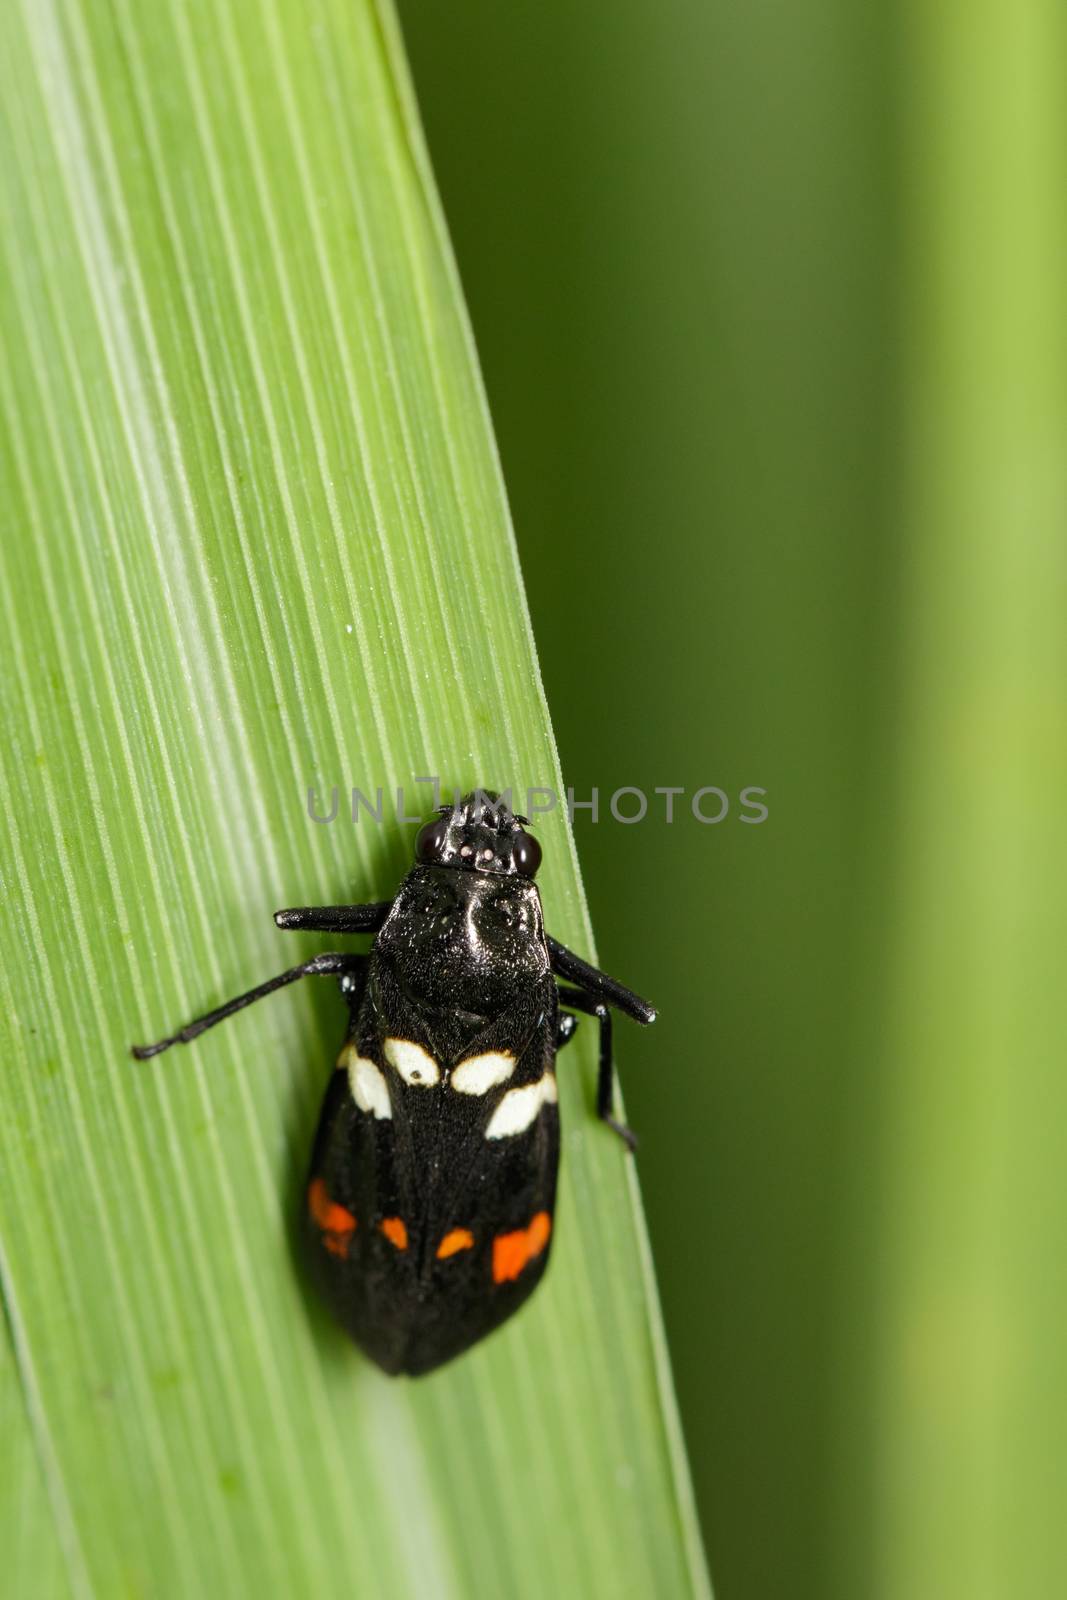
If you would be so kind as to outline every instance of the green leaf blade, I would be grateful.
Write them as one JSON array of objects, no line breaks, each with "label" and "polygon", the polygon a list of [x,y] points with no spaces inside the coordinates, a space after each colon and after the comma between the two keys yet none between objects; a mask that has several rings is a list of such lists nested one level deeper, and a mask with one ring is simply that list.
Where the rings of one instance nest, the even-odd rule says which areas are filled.
[{"label": "green leaf blade", "polygon": [[[420,1383],[390,1382],[368,1366],[305,1296],[290,1243],[323,1076],[339,1042],[335,995],[290,992],[176,1055],[136,1068],[126,1050],[318,946],[274,931],[269,913],[281,903],[390,895],[408,860],[410,829],[345,822],[346,789],[414,792],[419,773],[465,784],[560,784],[484,400],[391,21],[367,4],[168,3],[154,9],[47,0],[17,9],[3,72],[3,478],[4,722],[10,753],[0,785],[6,893],[3,1274],[11,1344],[3,1400],[22,1421],[13,1506],[32,1499],[33,1559],[41,1593],[441,1593],[693,1594],[704,1580],[632,1172],[590,1113],[592,1038],[578,1042],[561,1087],[567,1129],[556,1250],[547,1283],[513,1326],[446,1372]],[[589,951],[590,933],[564,818],[546,821],[545,905],[557,935]],[[310,821],[305,792],[341,788],[341,817],[328,827]]]}]

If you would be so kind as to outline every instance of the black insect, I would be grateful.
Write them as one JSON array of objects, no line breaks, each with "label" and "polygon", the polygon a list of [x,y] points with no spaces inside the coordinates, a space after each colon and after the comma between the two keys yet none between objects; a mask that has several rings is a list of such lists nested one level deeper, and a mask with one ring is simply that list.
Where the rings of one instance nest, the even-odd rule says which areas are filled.
[{"label": "black insect", "polygon": [[392,902],[279,911],[274,920],[283,929],[377,934],[369,954],[322,953],[194,1021],[174,1036],[132,1051],[139,1060],[191,1040],[245,1006],[308,974],[336,974],[349,1010],[348,1032],[319,1117],[306,1198],[305,1230],[314,1276],[337,1317],[360,1347],[387,1372],[422,1374],[459,1354],[511,1316],[535,1288],[548,1264],[561,1142],[554,1065],[556,1053],[573,1036],[580,1011],[599,1022],[598,1116],[633,1147],[633,1135],[612,1116],[612,1006],[645,1025],[656,1018],[652,1006],[545,934],[536,876],[542,850],[519,818],[490,791],[476,791],[420,829],[415,863]]}]

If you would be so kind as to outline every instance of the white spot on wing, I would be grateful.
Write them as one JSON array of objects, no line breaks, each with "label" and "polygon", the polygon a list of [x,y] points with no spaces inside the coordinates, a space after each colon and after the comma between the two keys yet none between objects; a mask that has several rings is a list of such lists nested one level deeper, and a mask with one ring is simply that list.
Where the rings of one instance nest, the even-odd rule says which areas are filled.
[{"label": "white spot on wing", "polygon": [[422,1046],[414,1042],[395,1038],[386,1038],[384,1045],[385,1058],[395,1069],[408,1086],[426,1087],[437,1084],[441,1076],[438,1065]]},{"label": "white spot on wing", "polygon": [[510,1079],[515,1067],[515,1057],[507,1052],[488,1052],[463,1060],[452,1072],[450,1082],[453,1089],[461,1094],[480,1095]]},{"label": "white spot on wing", "polygon": [[532,1125],[543,1105],[557,1102],[557,1089],[555,1077],[551,1072],[547,1072],[537,1082],[508,1091],[500,1101],[487,1127],[485,1137],[489,1139],[512,1137],[523,1132]]},{"label": "white spot on wing", "polygon": [[392,1114],[387,1082],[381,1071],[375,1063],[359,1055],[354,1045],[349,1044],[343,1049],[338,1065],[347,1069],[352,1094],[358,1108],[380,1120],[391,1119]]}]

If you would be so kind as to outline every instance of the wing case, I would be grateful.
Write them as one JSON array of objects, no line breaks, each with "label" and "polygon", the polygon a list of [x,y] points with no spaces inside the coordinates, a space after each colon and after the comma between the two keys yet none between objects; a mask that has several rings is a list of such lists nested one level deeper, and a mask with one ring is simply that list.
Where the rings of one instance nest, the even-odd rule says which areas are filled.
[{"label": "wing case", "polygon": [[326,1096],[313,1152],[307,1196],[306,1228],[313,1275],[335,1314],[363,1350],[388,1372],[424,1373],[459,1354],[513,1314],[536,1287],[548,1262],[559,1158],[559,1123],[554,1072],[559,1003],[550,973],[514,987],[509,1003],[491,1018],[426,1004],[411,994],[403,968],[374,950],[368,981]]}]

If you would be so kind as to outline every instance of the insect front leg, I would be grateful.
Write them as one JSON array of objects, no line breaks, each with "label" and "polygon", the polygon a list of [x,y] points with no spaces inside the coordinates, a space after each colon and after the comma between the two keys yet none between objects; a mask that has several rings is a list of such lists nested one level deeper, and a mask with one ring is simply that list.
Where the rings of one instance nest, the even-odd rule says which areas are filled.
[{"label": "insect front leg", "polygon": [[[632,1130],[613,1116],[613,1085],[612,1022],[608,1005],[595,995],[579,989],[561,987],[558,992],[562,1004],[596,1018],[599,1025],[599,1054],[596,1109],[598,1117],[617,1133],[630,1151],[636,1149],[638,1140]],[[560,1043],[566,1043],[573,1034],[577,1019],[572,1019],[574,1025]]]},{"label": "insect front leg", "polygon": [[600,1001],[621,1011],[643,1025],[648,1025],[656,1020],[655,1008],[615,979],[595,968],[550,936],[546,936],[552,971],[559,979],[578,986],[587,996],[594,996]]},{"label": "insect front leg", "polygon": [[146,1060],[178,1043],[190,1043],[204,1032],[249,1005],[285,986],[306,976],[334,974],[340,976],[342,991],[348,996],[345,986],[345,977],[351,977],[356,983],[365,974],[366,955],[324,952],[231,1000],[188,1024],[175,1034],[149,1045],[130,1047],[135,1059]]},{"label": "insect front leg", "polygon": [[379,932],[392,906],[392,901],[340,906],[290,908],[274,913],[275,924],[281,929],[345,934],[366,932],[375,933]]}]

